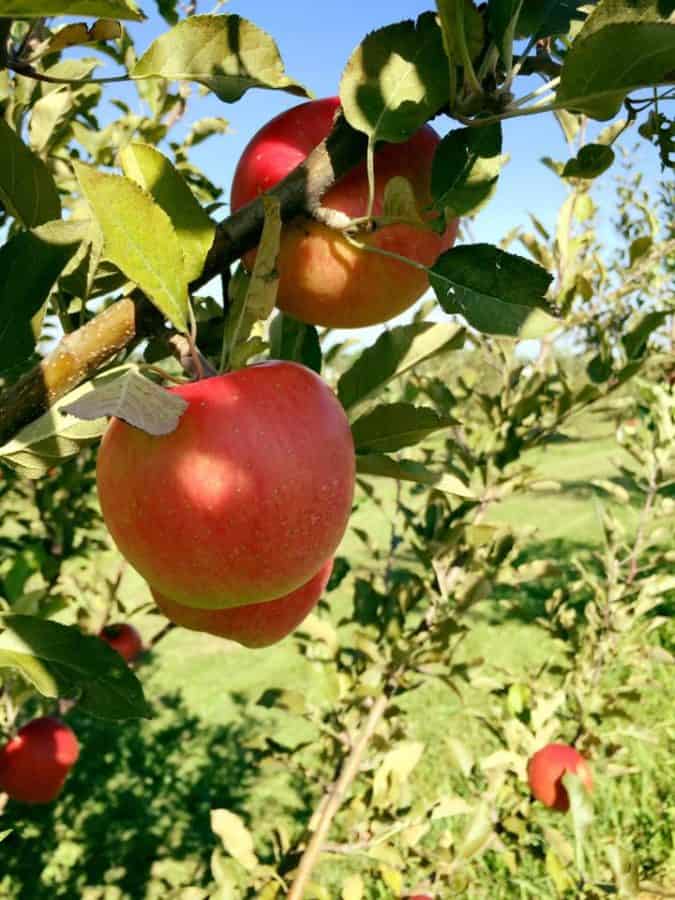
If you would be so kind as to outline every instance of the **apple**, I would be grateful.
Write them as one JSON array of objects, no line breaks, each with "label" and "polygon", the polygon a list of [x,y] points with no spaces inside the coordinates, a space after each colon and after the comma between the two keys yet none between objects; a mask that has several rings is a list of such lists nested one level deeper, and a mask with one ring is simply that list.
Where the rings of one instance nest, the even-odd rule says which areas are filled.
[{"label": "apple", "polygon": [[344,533],[351,510],[355,476],[355,452],[350,427],[342,406],[322,379],[304,366],[289,362],[269,362],[168,389],[189,403],[173,433],[155,437],[118,419],[111,420],[98,453],[97,480],[103,517],[120,551],[157,593],[181,605],[203,609],[222,609],[267,601],[285,596],[305,584],[334,553]]},{"label": "apple", "polygon": [[68,773],[79,757],[79,743],[73,731],[58,718],[48,716],[34,719],[22,727],[18,732],[0,751],[0,789],[16,800],[27,803],[48,803],[53,801],[60,793]]},{"label": "apple", "polygon": [[[405,263],[353,246],[336,230],[314,220],[302,218],[284,225],[277,267],[279,274],[277,306],[304,322],[331,327],[351,328],[381,323],[404,311],[426,291],[429,282],[425,273]],[[234,175],[231,193],[231,207],[233,212],[275,185],[307,157],[330,131],[339,103],[338,97],[306,102],[278,115],[254,135],[241,156]],[[412,186],[419,213],[429,219],[431,162],[440,139],[430,126],[424,126],[405,142],[380,145],[375,154],[375,216],[382,215],[385,186],[395,176],[405,177]],[[358,234],[358,241],[409,258],[428,267],[455,242],[458,224],[454,219],[443,234],[408,224],[384,225],[373,232]],[[337,181],[322,197],[322,206],[345,213],[350,219],[364,216],[367,211],[368,183],[365,162]],[[243,257],[250,268],[256,252]]]},{"label": "apple", "polygon": [[569,797],[561,779],[567,771],[578,775],[589,794],[593,788],[592,774],[589,764],[577,750],[567,744],[551,743],[534,753],[528,763],[528,781],[534,797],[550,808],[564,812],[569,809]]},{"label": "apple", "polygon": [[205,632],[236,641],[249,648],[260,648],[272,645],[294,631],[319,601],[331,574],[333,563],[332,558],[325,563],[314,577],[301,587],[283,597],[268,601],[229,609],[213,610],[196,609],[182,605],[154,591],[153,596],[157,605],[168,618],[176,624],[193,630]]},{"label": "apple", "polygon": [[134,660],[139,656],[143,649],[143,645],[141,637],[139,633],[132,625],[124,623],[114,623],[103,628],[99,634],[100,638],[111,646],[114,650],[118,652],[126,662],[130,662]]}]

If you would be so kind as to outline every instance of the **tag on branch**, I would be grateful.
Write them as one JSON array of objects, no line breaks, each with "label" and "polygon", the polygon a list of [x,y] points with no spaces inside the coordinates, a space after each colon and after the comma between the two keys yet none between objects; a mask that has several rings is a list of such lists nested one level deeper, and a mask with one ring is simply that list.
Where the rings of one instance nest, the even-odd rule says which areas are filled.
[{"label": "tag on branch", "polygon": [[121,376],[92,391],[85,396],[64,407],[60,410],[82,419],[95,419],[105,416],[114,416],[150,434],[157,436],[168,434],[175,430],[182,414],[188,406],[187,401],[144,377],[136,369],[131,369]]}]

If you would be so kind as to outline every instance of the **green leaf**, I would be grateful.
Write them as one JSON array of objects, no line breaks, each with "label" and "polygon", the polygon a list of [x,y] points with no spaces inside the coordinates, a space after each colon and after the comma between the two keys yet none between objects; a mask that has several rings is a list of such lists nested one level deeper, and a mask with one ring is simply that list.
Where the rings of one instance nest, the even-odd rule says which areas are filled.
[{"label": "green leaf", "polygon": [[583,20],[586,16],[586,12],[580,8],[585,5],[584,0],[553,0],[553,2],[543,2],[543,0],[524,0],[518,20],[516,31],[516,37],[535,37],[539,39],[556,35],[565,35],[569,32],[572,22]]},{"label": "green leaf", "polygon": [[58,30],[49,41],[45,54],[55,53],[72,46],[78,46],[103,41],[118,39],[122,37],[122,28],[118,21],[111,19],[99,19],[89,27],[83,22],[67,24]]},{"label": "green leaf", "polygon": [[497,123],[488,127],[455,129],[445,136],[439,145],[433,159],[431,179],[431,191],[435,207],[442,211],[446,209],[449,216],[456,216],[476,211],[488,201],[495,191],[499,173],[507,157],[501,155],[502,141],[501,125]]},{"label": "green leaf", "polygon": [[631,243],[629,250],[629,254],[630,266],[632,266],[646,253],[650,250],[653,244],[653,240],[651,236],[647,235],[643,235],[634,239]]},{"label": "green leaf", "polygon": [[[483,16],[471,0],[465,0],[461,6],[462,24],[469,56],[472,61],[476,60],[480,54],[484,44],[485,36],[485,28]],[[446,52],[455,65],[459,62],[461,51],[457,38],[458,28],[457,19],[461,5],[454,0],[436,0],[436,4],[439,14]]]},{"label": "green leaf", "polygon": [[442,34],[434,13],[428,12],[421,15],[416,22],[409,20],[381,28],[369,34],[353,53],[347,63],[340,82],[340,98],[345,115],[350,125],[368,135],[372,140],[405,141],[447,102],[449,89],[447,60],[443,46]]},{"label": "green leaf", "polygon": [[614,161],[615,155],[611,147],[601,144],[587,144],[582,147],[575,158],[568,160],[563,169],[562,173],[564,177],[573,177],[585,179],[592,179],[597,177],[607,170]]},{"label": "green leaf", "polygon": [[270,343],[270,356],[275,359],[297,361],[320,374],[322,365],[322,353],[317,331],[315,327],[299,321],[287,314],[279,312],[271,322],[269,331]]},{"label": "green leaf", "polygon": [[512,58],[512,47],[519,8],[521,4],[519,0],[488,0],[487,19],[490,32],[502,58],[506,60]]},{"label": "green leaf", "polygon": [[219,837],[222,842],[224,849],[248,871],[254,870],[259,863],[254,851],[254,845],[252,836],[239,816],[225,809],[212,809],[210,814],[211,828],[215,835]]},{"label": "green leaf", "polygon": [[84,195],[102,230],[105,244],[105,255],[131,280],[138,284],[160,311],[182,332],[187,332],[188,293],[181,246],[175,230],[166,212],[156,204],[150,195],[128,178],[102,173],[80,163],[74,163],[75,171]]},{"label": "green leaf", "polygon": [[86,393],[74,401],[60,407],[61,411],[84,420],[97,420],[105,416],[114,416],[152,435],[158,436],[168,434],[175,430],[188,404],[182,397],[170,392],[141,375],[136,369],[130,368],[121,375],[94,386]]},{"label": "green leaf", "polygon": [[376,808],[385,808],[397,805],[401,789],[407,784],[414,769],[421,759],[424,749],[424,744],[416,741],[403,741],[385,754],[373,778],[372,805]]},{"label": "green leaf", "polygon": [[383,215],[385,219],[390,218],[422,228],[429,227],[420,214],[413,186],[409,180],[402,176],[394,176],[388,180],[385,186],[383,201]]},{"label": "green leaf", "polygon": [[83,444],[100,436],[106,428],[107,419],[101,418],[90,421],[83,421],[67,414],[63,411],[70,403],[93,390],[96,384],[100,384],[110,379],[110,373],[106,373],[78,387],[63,398],[58,409],[56,405],[25,427],[10,441],[0,447],[0,456],[28,477],[40,477],[56,462],[77,454]]},{"label": "green leaf", "polygon": [[168,215],[174,227],[183,252],[185,273],[189,283],[201,275],[206,257],[212,245],[215,232],[215,225],[199,203],[181,175],[164,155],[150,145],[139,143],[131,143],[120,152],[120,163],[125,175],[151,194],[155,201]]},{"label": "green leaf", "polygon": [[387,383],[420,364],[441,354],[459,349],[463,346],[465,335],[463,329],[453,325],[422,322],[397,327],[383,332],[372,347],[366,348],[352,365],[339,379],[337,389],[339,398],[344,407],[349,410],[383,388]]},{"label": "green leaf", "polygon": [[404,447],[416,444],[432,433],[453,424],[453,420],[440,417],[433,409],[426,407],[417,407],[408,403],[393,403],[379,405],[355,421],[352,426],[352,430],[356,451],[362,453],[394,452]]},{"label": "green leaf", "polygon": [[50,698],[63,697],[77,697],[79,708],[84,712],[104,719],[117,719],[133,717],[150,717],[152,713],[146,703],[140,683],[120,655],[97,637],[84,635],[75,628],[37,617],[21,615],[7,615],[0,622],[5,629],[0,636],[0,666],[18,669],[42,695]]},{"label": "green leaf", "polygon": [[13,831],[13,829],[7,829],[0,832],[0,843],[8,837]]},{"label": "green leaf", "polygon": [[357,872],[346,877],[342,885],[341,896],[341,900],[363,900],[365,893],[365,886],[362,877]]},{"label": "green leaf", "polygon": [[13,236],[0,250],[0,370],[9,371],[29,357],[35,345],[35,337],[31,324],[32,318],[44,304],[55,282],[69,261],[73,257],[86,233],[86,223],[72,221],[66,222],[58,220],[39,227],[29,232],[21,232]]},{"label": "green leaf", "polygon": [[448,474],[435,472],[417,461],[394,459],[383,454],[359,454],[356,458],[356,471],[360,475],[383,477],[420,484],[441,492],[470,499],[475,499],[475,493],[458,478]]},{"label": "green leaf", "polygon": [[664,310],[647,313],[633,329],[622,337],[622,342],[628,359],[635,359],[644,355],[648,339],[653,332],[662,325],[667,318],[673,314],[673,310]]},{"label": "green leaf", "polygon": [[605,120],[614,116],[619,110],[625,96],[632,91],[675,80],[675,12],[660,0],[602,0],[585,22],[565,58],[556,99],[568,109],[584,113],[595,119]]},{"label": "green leaf", "polygon": [[517,336],[534,309],[552,310],[544,296],[553,278],[543,268],[523,257],[507,253],[489,244],[473,244],[454,248],[444,253],[431,268],[429,279],[441,305],[447,313],[461,314],[474,327],[484,333]]},{"label": "green leaf", "polygon": [[249,21],[237,15],[194,15],[184,20],[155,40],[138,61],[130,73],[133,78],[160,77],[195,81],[206,86],[225,102],[236,102],[250,88],[280,89],[304,97],[309,95],[306,89],[286,75],[277,45],[271,36]]},{"label": "green leaf", "polygon": [[2,15],[8,17],[36,17],[61,15],[84,16],[96,16],[137,21],[141,21],[146,17],[131,0],[3,0],[2,7]]},{"label": "green leaf", "polygon": [[3,119],[0,117],[0,199],[10,213],[20,220],[25,227],[30,228],[61,217],[61,206],[56,186],[48,169],[39,157],[35,156]]}]

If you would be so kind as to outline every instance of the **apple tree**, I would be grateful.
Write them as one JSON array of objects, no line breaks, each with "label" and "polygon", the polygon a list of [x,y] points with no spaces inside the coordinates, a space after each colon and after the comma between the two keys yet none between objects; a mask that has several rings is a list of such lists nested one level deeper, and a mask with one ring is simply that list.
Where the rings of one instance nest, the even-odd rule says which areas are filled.
[{"label": "apple tree", "polygon": [[[673,197],[666,184],[658,215],[632,171],[623,182],[618,224],[624,258],[606,264],[593,225],[596,209],[588,187],[617,169],[627,139],[653,145],[665,172],[674,163],[675,15],[671,0],[601,0],[596,4],[442,0],[416,20],[388,23],[365,37],[346,62],[334,99],[318,101],[286,70],[274,38],[236,13],[203,15],[163,2],[166,31],[139,53],[122,24],[144,18],[132,0],[3,0],[0,21],[0,441],[3,560],[0,659],[8,747],[33,703],[119,720],[150,715],[140,679],[102,629],[117,608],[120,572],[96,567],[109,536],[145,579],[166,618],[151,644],[179,625],[263,647],[300,626],[299,647],[342,685],[332,710],[317,712],[325,731],[316,815],[263,861],[242,821],[227,810],[213,810],[213,826],[224,847],[214,855],[213,877],[226,896],[303,897],[309,888],[332,829],[367,822],[362,843],[383,848],[368,864],[395,896],[406,890],[400,871],[413,870],[426,890],[460,890],[471,862],[500,840],[514,859],[524,850],[514,825],[526,802],[512,783],[539,745],[552,742],[564,707],[570,740],[589,753],[597,740],[597,685],[607,660],[623,639],[633,658],[651,628],[662,548],[646,526],[671,511],[675,409],[672,391]],[[591,406],[623,412],[629,387],[636,423],[618,429],[633,461],[623,474],[643,503],[636,539],[629,545],[618,520],[605,515],[606,555],[592,571],[581,570],[589,628],[576,632],[574,597],[553,592],[548,627],[578,647],[559,690],[530,703],[531,686],[513,683],[495,693],[515,713],[492,724],[503,745],[462,814],[471,815],[464,835],[431,850],[422,841],[449,804],[406,797],[405,782],[421,757],[421,745],[405,738],[404,698],[428,678],[456,687],[482,671],[483,660],[457,660],[456,650],[470,632],[469,610],[486,595],[551,575],[552,559],[521,562],[514,534],[486,519],[489,509],[537,482],[523,454],[564,440],[564,426]],[[505,158],[504,120],[556,116],[568,143],[569,159],[547,162],[570,189],[553,235],[535,219],[532,232],[513,232],[498,246],[470,241],[470,227],[456,233],[493,196]],[[180,142],[174,128],[203,91],[228,104],[244,103],[253,89],[287,91],[303,101],[253,136],[234,177],[229,214],[221,215],[223,191],[190,160],[194,145],[223,139],[224,119],[199,118]],[[382,552],[360,531],[374,565],[364,572],[338,550],[353,503],[377,503],[383,483],[396,491],[389,546]],[[568,767],[564,789],[570,794],[576,839],[573,890],[597,889],[583,849],[587,813],[583,786]],[[385,323],[431,289],[433,299],[355,354],[329,331]],[[341,630],[323,616],[303,617],[346,578],[353,584],[353,611]],[[588,364],[573,373],[556,355],[556,338],[573,340]],[[114,94],[120,81],[133,86],[144,106],[144,116]],[[540,340],[537,360],[523,361],[514,345],[528,336]],[[380,756],[374,775],[364,786],[360,767],[374,743]],[[120,75],[97,77],[100,54],[116,62]],[[300,758],[288,762],[308,784],[317,773]],[[102,99],[112,98],[118,115],[102,127]],[[474,766],[457,743],[455,750],[467,779]],[[342,896],[365,896],[354,874]],[[74,612],[70,626],[53,618],[69,605]],[[523,92],[522,78],[534,74],[542,83]],[[74,13],[86,20],[62,24],[58,16]],[[623,869],[609,853],[619,889]]]}]

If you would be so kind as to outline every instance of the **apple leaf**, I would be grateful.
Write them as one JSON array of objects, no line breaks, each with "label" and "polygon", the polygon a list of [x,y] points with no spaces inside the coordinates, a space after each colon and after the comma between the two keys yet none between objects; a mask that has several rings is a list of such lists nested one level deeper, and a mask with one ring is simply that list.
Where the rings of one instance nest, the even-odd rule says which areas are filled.
[{"label": "apple leaf", "polygon": [[4,120],[0,117],[0,199],[10,213],[19,219],[25,227],[30,228],[61,217],[61,206],[55,183],[44,162],[27,147],[16,133]]},{"label": "apple leaf", "polygon": [[22,615],[6,615],[0,621],[0,625],[5,629],[0,635],[0,667],[16,668],[45,697],[77,698],[80,710],[100,718],[117,719],[136,717],[150,717],[152,713],[145,700],[141,684],[121,656],[98,637],[82,634],[78,629],[38,617]]},{"label": "apple leaf", "polygon": [[212,809],[210,814],[211,828],[214,834],[219,837],[227,853],[239,862],[247,871],[252,871],[260,864],[255,854],[253,838],[240,817],[226,809]]},{"label": "apple leaf", "polygon": [[103,232],[106,256],[131,280],[138,284],[147,296],[178,330],[186,333],[188,304],[187,283],[180,241],[168,215],[151,196],[133,181],[122,176],[105,174],[80,163],[74,163],[75,171],[84,195]]},{"label": "apple leaf", "polygon": [[406,140],[447,102],[449,89],[448,65],[443,46],[442,34],[435,13],[429,12],[421,15],[416,22],[409,20],[381,28],[369,34],[353,53],[347,63],[340,84],[340,98],[345,116],[352,127],[365,133],[373,141],[382,140],[397,142]]},{"label": "apple leaf", "polygon": [[426,407],[416,407],[410,403],[396,403],[379,405],[356,420],[351,427],[357,453],[394,452],[404,447],[416,444],[432,433],[454,424],[452,419],[440,417],[433,409]]},{"label": "apple leaf", "polygon": [[276,43],[270,35],[249,21],[237,15],[195,15],[185,19],[155,40],[137,62],[131,72],[133,78],[160,77],[195,81],[206,86],[225,102],[236,102],[249,88],[281,89],[303,97],[310,96],[304,87],[287,76]]},{"label": "apple leaf", "polygon": [[483,16],[471,0],[463,0],[462,4],[452,0],[436,0],[445,46],[449,56],[455,66],[459,61],[461,53],[460,43],[457,37],[458,33],[458,26],[457,17],[461,14],[466,44],[469,56],[472,61],[477,59],[483,48],[485,37],[485,28]]},{"label": "apple leaf", "polygon": [[9,372],[26,360],[33,351],[36,340],[31,320],[45,302],[55,282],[77,250],[86,233],[86,225],[81,222],[56,220],[29,231],[16,233],[0,250],[0,361],[0,371]]},{"label": "apple leaf", "polygon": [[489,200],[495,190],[500,170],[508,157],[501,155],[502,143],[501,124],[491,126],[455,129],[447,134],[438,146],[432,163],[431,190],[435,207],[451,216],[463,215],[477,210]]},{"label": "apple leaf", "polygon": [[94,440],[102,435],[107,425],[107,419],[102,417],[90,420],[79,419],[64,411],[68,406],[128,370],[129,366],[125,365],[108,371],[77,387],[41,416],[19,431],[13,439],[0,447],[0,457],[27,477],[34,478],[43,476],[51,466],[78,453],[83,445]]},{"label": "apple leaf", "polygon": [[13,829],[6,829],[2,831],[0,831],[0,843],[8,837],[13,831]]},{"label": "apple leaf", "polygon": [[448,313],[461,315],[474,327],[482,333],[518,336],[534,309],[552,312],[545,295],[553,278],[542,267],[523,257],[507,253],[489,244],[473,244],[454,248],[442,254],[430,270],[430,282],[443,308]]},{"label": "apple leaf", "polygon": [[423,485],[435,490],[452,495],[471,499],[475,499],[475,493],[457,477],[446,473],[435,472],[421,463],[410,460],[395,459],[384,454],[359,454],[356,458],[356,470],[358,475],[386,477],[401,481],[407,481]]},{"label": "apple leaf", "polygon": [[187,401],[144,377],[134,368],[129,368],[121,375],[94,387],[74,401],[60,407],[61,412],[86,420],[97,420],[105,416],[114,416],[152,435],[159,436],[168,434],[175,430],[182,414],[188,406]]},{"label": "apple leaf", "polygon": [[339,379],[337,388],[340,401],[347,410],[368,399],[373,393],[378,392],[389,382],[418,365],[440,354],[459,349],[463,346],[465,334],[463,329],[453,325],[422,322],[397,327],[384,331],[372,346],[366,348],[352,365]]},{"label": "apple leaf", "polygon": [[94,16],[137,21],[141,21],[146,17],[131,0],[3,0],[2,7],[2,15],[8,17],[37,17],[63,15],[80,16]]},{"label": "apple leaf", "polygon": [[[564,35],[568,33],[573,21],[583,21],[587,14],[585,0],[555,0],[555,2],[542,2],[542,0],[523,0],[515,32],[516,37],[531,37],[539,39],[555,35]],[[495,2],[499,4],[503,0],[491,0],[489,7]]]},{"label": "apple leaf", "polygon": [[420,214],[417,204],[414,188],[408,179],[402,176],[394,176],[386,182],[383,199],[383,218],[388,219],[394,219],[399,223],[406,223],[418,227],[425,228],[429,227]]},{"label": "apple leaf", "polygon": [[645,353],[647,342],[651,334],[658,328],[673,314],[673,310],[661,310],[647,313],[631,331],[624,334],[621,340],[625,350],[628,359],[636,359],[642,357]]},{"label": "apple leaf", "polygon": [[58,30],[49,41],[48,45],[44,52],[48,54],[61,51],[65,48],[103,41],[118,39],[122,36],[122,28],[118,21],[111,19],[99,19],[89,27],[83,22],[68,24]]},{"label": "apple leaf", "polygon": [[269,335],[270,341],[270,354],[273,359],[296,361],[320,374],[322,365],[322,353],[317,331],[315,327],[302,322],[280,311],[273,319],[270,325]]},{"label": "apple leaf", "polygon": [[675,81],[675,12],[671,4],[656,0],[634,0],[630,4],[620,0],[602,0],[587,19],[565,57],[556,100],[568,109],[601,120],[610,119],[618,112],[626,95],[632,91],[651,86]]},{"label": "apple leaf", "polygon": [[130,178],[152,195],[155,201],[170,217],[182,249],[186,276],[189,282],[197,278],[202,273],[204,262],[213,242],[216,227],[197,200],[182,176],[164,155],[150,145],[141,143],[131,143],[120,152],[120,162],[125,175]]},{"label": "apple leaf", "polygon": [[577,156],[567,161],[562,171],[563,177],[573,177],[585,179],[592,179],[598,177],[611,166],[615,159],[615,155],[611,147],[601,144],[585,144],[578,152]]}]

